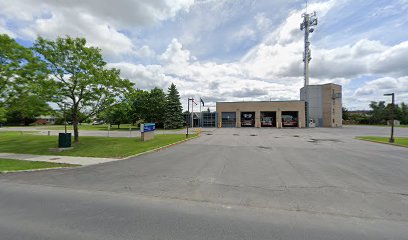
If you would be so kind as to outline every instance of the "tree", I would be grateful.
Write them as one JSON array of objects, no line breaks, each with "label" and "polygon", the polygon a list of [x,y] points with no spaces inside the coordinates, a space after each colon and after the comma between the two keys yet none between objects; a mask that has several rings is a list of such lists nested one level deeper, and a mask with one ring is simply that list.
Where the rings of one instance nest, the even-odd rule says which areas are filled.
[{"label": "tree", "polygon": [[377,102],[379,103],[372,101],[374,102],[371,102],[369,106],[370,106],[371,110],[371,115],[369,119],[371,125],[372,124],[381,124],[385,123],[386,115],[387,117],[385,102],[383,101]]},{"label": "tree", "polygon": [[44,114],[48,114],[53,112],[53,110],[41,96],[33,95],[24,95],[14,98],[8,103],[7,120],[8,123],[18,124],[22,123],[27,126],[35,121],[37,116]]},{"label": "tree", "polygon": [[73,120],[74,136],[75,143],[79,141],[78,125],[81,113],[87,115],[87,117],[93,116],[115,103],[123,94],[131,89],[133,85],[130,81],[119,78],[119,70],[115,69],[107,69],[106,63],[103,59],[99,48],[85,46],[87,41],[83,38],[72,38],[68,36],[65,38],[58,38],[54,41],[49,40],[39,37],[35,43],[33,48],[45,61],[53,77],[53,87],[48,90],[53,93],[52,101],[58,104],[61,110],[66,107]]},{"label": "tree", "polygon": [[130,116],[131,114],[132,123],[145,119],[148,109],[147,105],[149,92],[142,90],[138,89],[131,95],[132,100],[131,107],[131,111]]},{"label": "tree", "polygon": [[116,125],[119,130],[121,122],[122,123],[129,123],[129,110],[128,106],[126,102],[122,102],[108,108],[104,111],[102,112],[101,117],[103,120],[111,125]]},{"label": "tree", "polygon": [[3,123],[7,121],[6,114],[6,109],[4,107],[0,107],[0,128],[2,124]]},{"label": "tree", "polygon": [[0,34],[0,122],[5,122],[6,109],[10,109],[11,102],[16,101],[22,102],[20,101],[31,95],[33,100],[37,96],[42,99],[46,99],[48,95],[46,90],[50,82],[47,77],[48,71],[44,62],[34,55],[32,51],[20,45],[16,41],[5,34]]},{"label": "tree", "polygon": [[342,107],[342,114],[343,120],[349,120],[350,115],[348,109],[346,107]]},{"label": "tree", "polygon": [[401,122],[401,124],[408,124],[408,105],[403,102],[400,105],[400,116],[398,117]]},{"label": "tree", "polygon": [[166,97],[166,103],[164,115],[165,116],[165,120],[164,124],[165,128],[174,129],[180,128],[183,127],[184,120],[182,110],[182,105],[181,105],[179,93],[175,85],[172,83],[170,87],[168,89],[168,93]]},{"label": "tree", "polygon": [[133,100],[131,114],[133,123],[134,122],[141,120],[145,122],[153,122],[157,124],[162,124],[164,120],[164,114],[166,102],[166,96],[162,89],[155,88],[149,91],[140,90],[136,90],[132,96]]},{"label": "tree", "polygon": [[146,117],[147,122],[151,122],[155,123],[161,127],[163,127],[164,115],[166,103],[166,95],[163,90],[158,88],[154,88],[149,92],[148,107],[149,111],[147,112],[148,114]]}]

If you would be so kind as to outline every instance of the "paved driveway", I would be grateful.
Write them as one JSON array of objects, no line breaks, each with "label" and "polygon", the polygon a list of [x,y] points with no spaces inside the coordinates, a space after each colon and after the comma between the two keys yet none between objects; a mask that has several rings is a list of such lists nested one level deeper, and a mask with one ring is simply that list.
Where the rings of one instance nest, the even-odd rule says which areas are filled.
[{"label": "paved driveway", "polygon": [[[117,198],[134,196],[173,202],[179,201],[190,204],[213,204],[223,209],[215,212],[224,216],[226,209],[242,209],[236,213],[251,223],[247,226],[258,227],[253,220],[255,212],[264,209],[268,214],[264,223],[270,223],[273,227],[280,218],[285,226],[281,235],[275,235],[280,239],[382,239],[390,236],[395,239],[402,239],[408,235],[408,179],[408,148],[371,143],[352,139],[356,135],[387,135],[390,129],[377,127],[346,127],[341,129],[328,129],[324,128],[308,129],[220,129],[204,132],[202,137],[162,151],[123,161],[67,170],[54,170],[42,172],[7,174],[0,177],[0,183],[10,189],[14,189],[10,184],[36,185],[36,188],[46,186],[58,189],[114,194]],[[307,229],[298,235],[290,236],[291,228]],[[397,136],[408,136],[408,129],[397,128]],[[224,228],[231,227],[227,221],[218,226]],[[265,235],[261,235],[253,239],[265,239]],[[313,224],[313,233],[306,230]],[[203,216],[203,221],[209,221],[208,217]],[[196,239],[208,239],[202,236]],[[242,211],[249,211],[243,215]],[[339,232],[334,228],[343,230]]]}]

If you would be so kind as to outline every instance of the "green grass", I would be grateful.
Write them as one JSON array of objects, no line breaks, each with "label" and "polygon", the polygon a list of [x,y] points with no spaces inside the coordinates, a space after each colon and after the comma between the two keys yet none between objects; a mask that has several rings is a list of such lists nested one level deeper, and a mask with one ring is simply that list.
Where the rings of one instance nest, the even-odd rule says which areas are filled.
[{"label": "green grass", "polygon": [[80,165],[75,165],[59,163],[55,163],[36,161],[12,160],[14,159],[0,159],[0,172],[18,171],[25,170],[42,169],[49,168],[70,167],[78,166]]},{"label": "green grass", "polygon": [[[362,140],[367,140],[376,142],[385,143],[389,143],[389,137],[385,137],[369,136],[360,136],[356,138]],[[394,138],[394,144],[408,147],[408,138],[406,137],[397,137],[399,138]]]},{"label": "green grass", "polygon": [[[370,126],[383,127],[387,127],[391,128],[392,127],[387,125],[381,124],[345,124],[343,125],[354,126]],[[393,127],[408,128],[408,125],[397,125],[399,126],[395,126]]]},{"label": "green grass", "polygon": [[[122,138],[94,137],[80,136],[80,142],[73,145],[74,149],[61,152],[51,152],[47,149],[57,147],[58,137],[56,136],[43,136],[28,134],[24,133],[22,136],[19,132],[0,132],[0,152],[19,153],[42,155],[82,156],[85,157],[97,157],[120,158],[133,155],[180,141],[185,139],[185,134],[157,134],[153,140],[142,142],[139,137],[137,138]],[[192,133],[192,137],[197,136]]]},{"label": "green grass", "polygon": [[[7,128],[19,127],[19,128],[23,127],[28,129],[32,128],[44,130],[63,130],[65,129],[64,125],[39,125],[35,126],[11,126]],[[96,131],[108,131],[108,125],[106,124],[101,125],[81,124],[83,125],[78,125],[79,130]],[[138,131],[140,128],[131,124],[121,124],[119,129],[117,125],[113,125],[110,129],[112,131],[129,131],[129,127],[130,128],[134,131]],[[67,125],[67,130],[73,130],[73,126],[71,125]],[[181,129],[175,129],[167,130],[167,129],[164,131],[174,131],[181,130],[184,128],[179,128]],[[162,131],[164,130],[162,129],[156,129]]]}]

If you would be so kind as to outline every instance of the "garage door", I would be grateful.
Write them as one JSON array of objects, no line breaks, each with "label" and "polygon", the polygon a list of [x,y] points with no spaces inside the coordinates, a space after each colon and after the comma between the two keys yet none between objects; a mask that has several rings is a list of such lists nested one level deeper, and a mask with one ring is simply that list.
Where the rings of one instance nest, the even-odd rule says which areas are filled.
[{"label": "garage door", "polygon": [[222,112],[222,127],[236,127],[236,113],[234,112]]},{"label": "garage door", "polygon": [[255,127],[255,112],[242,112],[241,115],[241,127]]},{"label": "garage door", "polygon": [[270,112],[261,112],[261,127],[276,127],[276,112],[268,111]]},{"label": "garage door", "polygon": [[282,111],[282,126],[285,127],[298,127],[298,112],[296,111]]}]

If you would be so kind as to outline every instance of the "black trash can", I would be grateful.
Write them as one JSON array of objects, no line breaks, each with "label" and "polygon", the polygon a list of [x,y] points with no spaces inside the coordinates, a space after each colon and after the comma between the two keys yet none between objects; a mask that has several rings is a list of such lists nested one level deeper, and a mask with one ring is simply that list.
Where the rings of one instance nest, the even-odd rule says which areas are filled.
[{"label": "black trash can", "polygon": [[58,147],[61,148],[67,148],[71,147],[71,133],[59,133],[58,143]]}]

